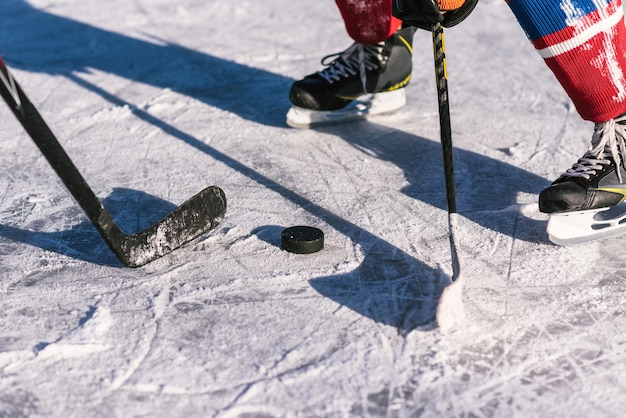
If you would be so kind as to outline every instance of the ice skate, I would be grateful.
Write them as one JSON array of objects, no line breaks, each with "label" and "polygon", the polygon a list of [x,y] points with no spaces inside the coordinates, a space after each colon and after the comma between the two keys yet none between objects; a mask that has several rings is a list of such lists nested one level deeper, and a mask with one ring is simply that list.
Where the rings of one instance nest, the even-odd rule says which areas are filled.
[{"label": "ice skate", "polygon": [[372,45],[355,43],[341,53],[330,55],[322,59],[324,69],[293,83],[289,95],[292,107],[287,114],[287,125],[298,128],[307,128],[317,125],[337,123],[395,111],[404,106],[406,102],[404,90],[411,77],[412,65],[412,40],[415,29],[410,26],[399,30],[384,42]]},{"label": "ice skate", "polygon": [[539,195],[539,207],[541,211],[550,215],[547,230],[550,240],[558,245],[571,245],[591,241],[626,232],[626,190],[626,167],[626,113],[616,118],[603,123],[596,124],[591,144],[584,156]]}]

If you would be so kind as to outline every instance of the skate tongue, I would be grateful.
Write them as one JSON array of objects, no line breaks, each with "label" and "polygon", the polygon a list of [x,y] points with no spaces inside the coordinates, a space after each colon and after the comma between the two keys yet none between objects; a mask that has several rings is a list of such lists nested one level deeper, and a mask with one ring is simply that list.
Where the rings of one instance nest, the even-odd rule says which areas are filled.
[{"label": "skate tongue", "polygon": [[611,162],[615,164],[618,178],[621,184],[623,181],[620,166],[626,167],[626,136],[626,129],[623,124],[626,120],[625,116],[621,115],[620,117],[596,124],[590,147],[585,156],[572,168],[575,170],[585,170],[585,166],[591,164],[610,164]]},{"label": "skate tongue", "polygon": [[381,49],[384,48],[384,41],[378,44],[370,45],[355,43],[343,52],[327,55],[321,60],[321,64],[327,67],[322,70],[318,71],[317,75],[323,78],[331,84],[336,81],[359,73],[363,87],[363,92],[367,92],[366,81],[366,71],[373,70],[378,68],[382,59]]}]

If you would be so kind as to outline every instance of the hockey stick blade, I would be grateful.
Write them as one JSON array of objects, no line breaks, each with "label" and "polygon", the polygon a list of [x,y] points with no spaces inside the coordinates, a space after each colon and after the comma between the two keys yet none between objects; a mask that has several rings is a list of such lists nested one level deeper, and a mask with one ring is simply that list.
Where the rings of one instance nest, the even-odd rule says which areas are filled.
[{"label": "hockey stick blade", "polygon": [[438,302],[436,313],[436,321],[442,333],[447,333],[457,328],[465,319],[465,313],[462,295],[464,286],[464,280],[458,255],[458,242],[456,238],[458,225],[458,216],[455,212],[448,215],[450,236],[449,234],[452,262],[453,274],[451,278],[451,283],[444,288]]},{"label": "hockey stick blade", "polygon": [[215,186],[208,187],[185,202],[156,223],[141,232],[134,234],[125,234],[118,226],[96,196],[43,119],[6,67],[0,56],[0,93],[16,117],[36,144],[52,167],[116,256],[128,267],[140,267],[170,252],[215,227],[223,218],[227,207],[225,194],[221,189]]},{"label": "hockey stick blade", "polygon": [[436,311],[436,319],[440,329],[444,333],[452,331],[463,321],[465,316],[462,296],[463,286],[463,279],[459,257],[457,233],[458,225],[458,216],[456,206],[456,198],[453,159],[453,150],[448,91],[443,27],[438,22],[433,28],[432,33],[435,70],[439,109],[439,116],[446,192],[448,213],[449,235],[453,272],[451,283],[444,288],[440,297]]},{"label": "hockey stick blade", "polygon": [[211,186],[200,192],[175,209],[159,221],[141,232],[134,234],[124,234],[111,218],[107,211],[103,210],[94,224],[111,249],[124,264],[129,267],[139,267],[163,256],[217,226],[224,216],[226,209],[226,198],[224,193],[219,187]]}]

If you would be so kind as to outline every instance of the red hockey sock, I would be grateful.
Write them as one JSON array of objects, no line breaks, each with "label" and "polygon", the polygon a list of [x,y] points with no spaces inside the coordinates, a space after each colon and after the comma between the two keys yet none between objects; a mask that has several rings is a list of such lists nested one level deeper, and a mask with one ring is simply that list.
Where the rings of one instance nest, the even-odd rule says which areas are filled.
[{"label": "red hockey sock", "polygon": [[369,44],[373,44],[384,41],[401,27],[402,22],[398,19],[392,16],[392,0],[336,0],[336,3],[339,8],[345,23],[348,34],[358,43]]},{"label": "red hockey sock", "polygon": [[626,112],[626,31],[622,6],[622,0],[579,0],[570,4],[570,8],[564,7],[559,0],[547,0],[539,2],[532,0],[510,0],[508,3],[536,49],[545,61],[572,100],[582,118],[595,122],[604,122]]}]

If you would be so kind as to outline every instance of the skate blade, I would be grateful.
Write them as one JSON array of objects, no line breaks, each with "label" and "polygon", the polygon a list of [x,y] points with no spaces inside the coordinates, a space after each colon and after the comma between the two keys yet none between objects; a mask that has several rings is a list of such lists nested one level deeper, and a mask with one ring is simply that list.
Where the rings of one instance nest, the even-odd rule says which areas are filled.
[{"label": "skate blade", "polygon": [[286,116],[286,124],[294,128],[304,129],[322,125],[326,125],[342,123],[366,118],[370,116],[394,112],[403,107],[406,103],[405,88],[385,92],[364,95],[354,100],[349,104],[341,109],[330,111],[317,111],[301,108],[295,106],[290,109]]},{"label": "skate blade", "polygon": [[547,231],[550,241],[558,245],[565,246],[570,246],[594,241],[616,235],[626,233],[626,204],[622,204],[615,207],[597,210],[592,210],[568,213],[552,214],[549,219],[547,227]]}]

